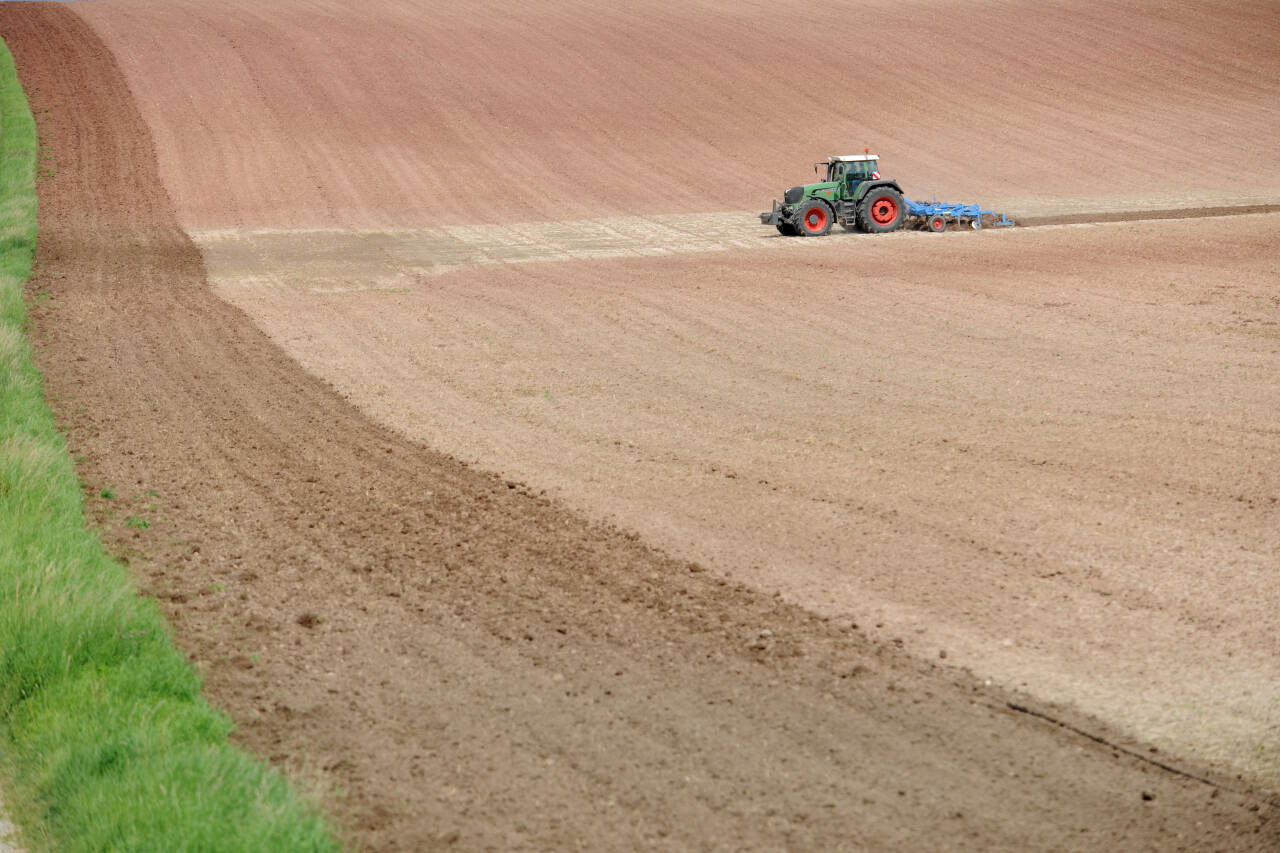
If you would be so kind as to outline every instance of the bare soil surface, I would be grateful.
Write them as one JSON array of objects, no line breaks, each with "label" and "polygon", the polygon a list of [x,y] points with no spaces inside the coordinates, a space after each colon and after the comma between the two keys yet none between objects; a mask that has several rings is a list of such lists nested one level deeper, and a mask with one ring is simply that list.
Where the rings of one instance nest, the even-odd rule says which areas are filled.
[{"label": "bare soil surface", "polygon": [[6,818],[3,811],[3,803],[0,801],[0,853],[22,853],[21,849],[15,846],[16,840],[16,829]]},{"label": "bare soil surface", "polygon": [[[773,228],[761,227],[754,213],[740,212],[608,217],[603,219],[461,225],[383,230],[322,227],[303,229],[253,228],[196,229],[191,232],[215,278],[229,283],[312,292],[383,290],[409,286],[427,277],[475,266],[529,262],[662,257],[692,253],[770,251],[776,253],[814,253],[839,241],[868,239],[869,235],[836,230],[819,241],[781,238]],[[1280,212],[1280,204],[1188,209],[1162,209],[1041,214],[1018,220],[1016,224],[1030,226],[1216,218]],[[871,239],[914,240],[919,235],[895,234]],[[839,242],[845,255],[867,244]],[[951,222],[947,231],[969,231],[968,225]],[[920,244],[909,242],[896,247],[912,252]],[[703,275],[706,271],[695,266],[688,275]],[[1231,226],[1209,225],[1215,234]]]},{"label": "bare soil surface", "polygon": [[[672,849],[1271,850],[1280,840],[1277,806],[1239,781],[1169,769],[1157,754],[1082,734],[1030,713],[1035,704],[871,642],[847,621],[828,620],[653,549],[632,535],[594,525],[529,487],[485,474],[377,425],[279,351],[241,312],[211,293],[198,250],[182,231],[161,180],[145,122],[107,48],[66,6],[3,4],[0,31],[16,55],[57,172],[41,183],[41,243],[32,293],[32,332],[49,392],[93,497],[108,487],[120,497],[92,500],[91,510],[145,587],[162,599],[181,643],[207,672],[209,694],[237,718],[241,742],[320,785],[351,843],[381,849]],[[130,515],[152,522],[145,530],[123,524]],[[1074,724],[1105,735],[1103,726],[1082,718]]]},{"label": "bare soil surface", "polygon": [[[698,258],[549,262],[568,253],[641,254],[634,227],[565,223],[582,241],[504,239],[553,227],[472,228],[449,252],[446,232],[379,234],[282,233],[206,241],[216,291],[245,310],[302,365],[395,429],[512,479],[538,484],[583,513],[608,517],[652,543],[828,615],[855,618],[879,637],[1063,703],[1075,703],[1154,742],[1280,784],[1280,601],[1273,580],[1280,556],[1280,299],[1276,294],[1280,215],[944,234],[840,235],[821,240],[786,239],[760,227],[705,254],[728,228],[703,227],[686,248]],[[678,252],[678,231],[664,229],[652,245]]]},{"label": "bare soil surface", "polygon": [[899,179],[910,195],[1009,207],[1011,213],[1280,202],[1280,18],[1271,2],[1117,2],[1105,0],[944,3],[939,0],[834,0],[819,7],[762,0],[644,0],[607,4],[586,0],[439,2],[313,0],[117,0],[76,5],[118,58],[157,144],[161,175],[185,227],[427,226],[767,208],[771,197],[811,176],[810,164],[834,153],[878,152],[884,172]]}]

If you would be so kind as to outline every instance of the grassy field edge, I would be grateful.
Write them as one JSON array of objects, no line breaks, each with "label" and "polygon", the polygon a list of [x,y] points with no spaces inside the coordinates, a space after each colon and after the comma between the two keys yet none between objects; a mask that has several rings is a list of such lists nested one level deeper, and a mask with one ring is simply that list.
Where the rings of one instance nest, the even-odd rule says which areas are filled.
[{"label": "grassy field edge", "polygon": [[0,42],[0,766],[8,808],[29,850],[89,851],[128,850],[318,851],[339,849],[321,816],[273,769],[228,743],[230,719],[203,701],[199,676],[173,645],[167,625],[154,603],[139,598],[126,571],[106,555],[97,537],[86,529],[81,487],[46,403],[25,331],[26,315],[23,293],[32,268],[36,236],[37,131],[9,50]]}]

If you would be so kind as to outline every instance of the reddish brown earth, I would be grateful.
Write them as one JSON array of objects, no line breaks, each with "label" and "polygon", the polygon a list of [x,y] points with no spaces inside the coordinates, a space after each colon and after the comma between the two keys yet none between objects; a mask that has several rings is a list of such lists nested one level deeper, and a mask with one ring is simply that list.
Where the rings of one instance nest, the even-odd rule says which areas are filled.
[{"label": "reddish brown earth", "polygon": [[[1042,222],[1134,216],[1133,207],[1188,205],[1274,211],[1280,170],[1270,131],[1280,124],[1280,21],[1267,4],[866,4],[851,12],[711,3],[647,3],[608,12],[566,2],[434,11],[408,5],[224,7],[212,12],[165,3],[85,10],[120,57],[161,144],[162,171],[210,267],[217,293],[244,309],[288,353],[382,423],[487,469],[546,488],[588,517],[610,519],[658,546],[827,614],[856,614],[885,638],[1105,717],[1148,740],[1280,784],[1280,664],[1272,567],[1280,562],[1276,434],[1276,217],[979,235],[901,235],[871,243],[841,236],[818,245],[781,241],[746,214],[687,212],[756,204],[805,173],[802,164],[877,127],[875,146],[907,187],[1009,202]],[[845,48],[785,69],[753,61],[785,48],[798,57],[828,37]],[[173,68],[167,52],[186,43],[199,60]]]},{"label": "reddish brown earth", "polygon": [[800,4],[761,0],[635,0],[623,4],[576,0],[437,2],[314,0],[115,0],[76,6],[118,58],[157,146],[161,174],[183,226],[425,225],[598,217],[604,214],[756,209],[808,175],[812,161],[870,146],[912,195],[1008,205],[1016,213],[1066,205],[1142,207],[1280,199],[1280,19],[1273,2],[1125,2],[1121,0],[974,2],[878,0]]},{"label": "reddish brown earth", "polygon": [[[443,235],[268,234],[204,242],[219,294],[248,311],[299,362],[384,423],[508,478],[538,484],[584,514],[611,519],[665,549],[830,616],[855,616],[877,637],[1010,684],[1113,720],[1166,750],[1189,752],[1280,785],[1280,603],[1273,572],[1280,563],[1279,298],[1280,215],[1185,221],[790,240],[758,227],[734,252],[686,251],[667,258],[540,262],[534,248],[489,238],[516,263],[474,258],[446,273],[412,266],[413,258],[445,255]],[[589,251],[622,251],[600,234]]]},{"label": "reddish brown earth", "polygon": [[[351,842],[381,849],[562,849],[1031,849],[1270,850],[1280,843],[1280,806],[1248,784],[1132,743],[1096,719],[1044,706],[869,640],[850,620],[828,619],[654,549],[634,535],[594,524],[532,487],[483,473],[376,424],[284,355],[244,314],[211,293],[200,254],[178,224],[298,223],[322,212],[338,224],[411,215],[427,197],[376,196],[395,181],[361,180],[353,198],[328,188],[352,161],[333,156],[312,192],[280,170],[278,207],[256,198],[286,147],[260,124],[263,156],[242,132],[239,152],[215,110],[199,110],[226,143],[208,148],[211,175],[184,186],[174,164],[205,168],[162,118],[180,107],[141,85],[139,56],[201,57],[176,29],[185,16],[193,32],[210,21],[197,6],[126,5],[81,7],[125,59],[128,79],[94,31],[66,6],[3,4],[0,33],[14,50],[56,172],[41,184],[41,245],[31,313],[42,371],[92,495],[111,487],[121,498],[92,503],[105,534],[167,608],[181,644],[206,668],[210,696],[236,717],[242,742],[328,792],[326,802]],[[333,18],[340,6],[316,4],[294,15],[301,32],[327,25],[329,42],[289,37],[343,65],[333,45],[378,40]],[[270,53],[271,11],[222,38],[197,40],[211,55],[249,42],[260,61]],[[239,99],[215,55],[188,96],[212,105]],[[277,74],[245,79],[341,86],[342,75],[293,77],[284,59]],[[599,16],[566,18],[546,32],[601,34]],[[633,190],[609,202],[642,210],[670,193]],[[290,98],[299,108],[277,127],[307,126],[305,86]],[[155,49],[119,50],[127,28],[154,38]],[[211,219],[191,200],[225,186]],[[806,260],[815,270],[834,264],[834,242]],[[568,199],[571,187],[547,171],[547,194]],[[350,91],[386,92],[371,69]],[[511,208],[537,214],[536,193],[525,191]],[[942,300],[941,311],[974,298],[960,288]],[[310,118],[315,129],[347,119],[342,111]],[[123,527],[133,513],[154,521],[145,532]],[[468,28],[441,16],[441,31],[460,38]],[[573,274],[611,276],[617,271],[588,265]],[[231,6],[226,21],[246,21],[247,7]],[[394,46],[397,26],[372,31]],[[295,147],[302,163],[324,148]],[[731,268],[722,281],[752,284]],[[1073,730],[1027,711],[1067,719]]]}]

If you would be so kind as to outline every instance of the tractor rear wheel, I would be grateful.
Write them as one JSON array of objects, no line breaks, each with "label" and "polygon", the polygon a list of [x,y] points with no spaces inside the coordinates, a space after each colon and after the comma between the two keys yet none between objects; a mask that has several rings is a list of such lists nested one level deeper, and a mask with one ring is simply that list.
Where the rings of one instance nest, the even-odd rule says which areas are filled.
[{"label": "tractor rear wheel", "polygon": [[864,230],[871,233],[883,233],[897,230],[902,226],[905,216],[905,208],[901,194],[888,186],[873,189],[867,193],[859,206],[859,219]]},{"label": "tractor rear wheel", "polygon": [[831,208],[821,200],[811,199],[800,207],[795,221],[801,236],[823,236],[830,231],[834,218]]}]

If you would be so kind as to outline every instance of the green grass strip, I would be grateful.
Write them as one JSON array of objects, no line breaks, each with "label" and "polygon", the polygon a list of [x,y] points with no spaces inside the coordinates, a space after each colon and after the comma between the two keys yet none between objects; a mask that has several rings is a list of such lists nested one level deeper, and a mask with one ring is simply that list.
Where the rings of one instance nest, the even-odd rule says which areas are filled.
[{"label": "green grass strip", "polygon": [[320,816],[294,793],[281,774],[227,743],[231,722],[202,699],[199,676],[174,647],[165,621],[153,603],[139,598],[126,571],[106,555],[98,539],[86,529],[80,486],[44,398],[24,330],[23,288],[31,270],[36,236],[36,128],[8,50],[0,43],[0,755],[12,817],[32,851],[314,851],[338,849]]}]

